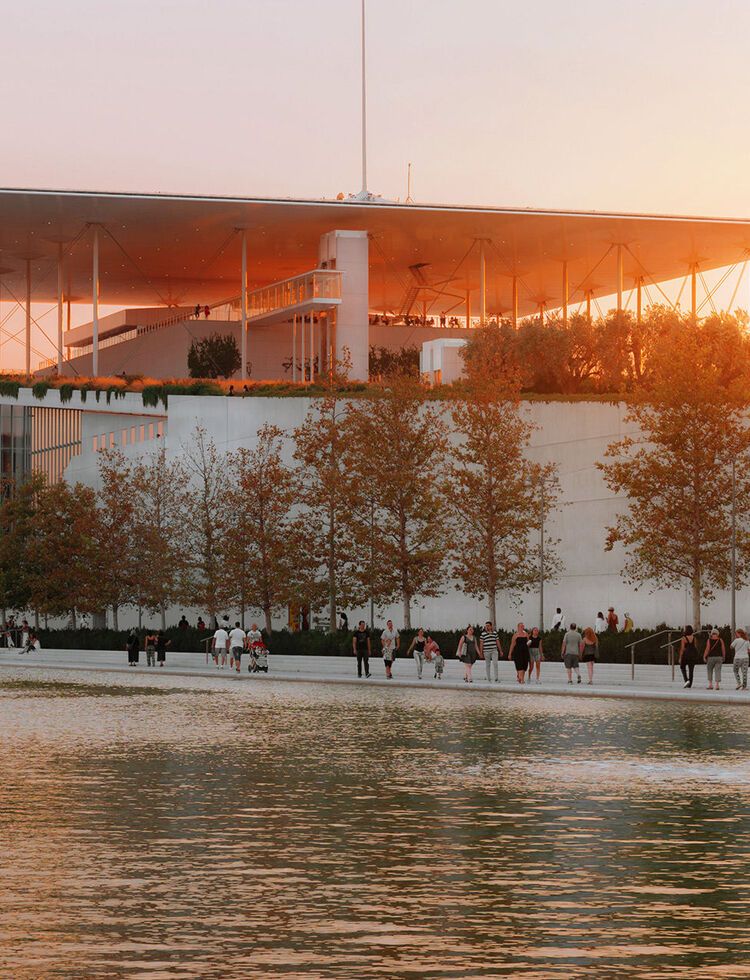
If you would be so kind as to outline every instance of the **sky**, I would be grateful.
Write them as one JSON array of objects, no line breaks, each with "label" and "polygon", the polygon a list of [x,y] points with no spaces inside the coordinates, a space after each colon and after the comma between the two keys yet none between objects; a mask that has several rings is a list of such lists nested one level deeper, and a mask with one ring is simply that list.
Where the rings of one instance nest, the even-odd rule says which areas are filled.
[{"label": "sky", "polygon": [[[630,211],[750,217],[750,73],[747,69],[750,2],[738,0],[367,0],[368,152],[369,190],[394,200],[407,197],[407,163],[413,166],[412,197],[418,202]],[[360,0],[25,0],[0,0],[0,65],[4,85],[0,187],[318,198],[357,191],[360,185]]]}]

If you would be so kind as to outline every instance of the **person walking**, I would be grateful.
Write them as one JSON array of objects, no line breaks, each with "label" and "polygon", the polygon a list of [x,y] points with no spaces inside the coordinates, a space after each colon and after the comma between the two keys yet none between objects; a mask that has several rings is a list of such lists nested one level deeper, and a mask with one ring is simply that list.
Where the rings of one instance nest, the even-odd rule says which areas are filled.
[{"label": "person walking", "polygon": [[489,684],[492,680],[491,673],[494,665],[494,682],[499,683],[499,659],[503,655],[500,641],[497,630],[493,626],[492,622],[488,620],[485,625],[480,635],[479,649],[481,657],[485,660],[486,679]]},{"label": "person walking", "polygon": [[552,627],[552,631],[564,631],[565,627],[565,623],[563,614],[561,608],[557,606],[556,612],[553,618]]},{"label": "person walking", "polygon": [[693,683],[694,671],[696,665],[698,661],[698,654],[693,626],[686,626],[681,640],[679,654],[679,665],[684,681],[683,688],[691,688]]},{"label": "person walking", "polygon": [[139,640],[137,632],[134,628],[129,631],[126,643],[126,648],[128,655],[128,665],[133,666],[137,665],[139,661]]},{"label": "person walking", "polygon": [[227,652],[229,637],[227,630],[222,626],[218,626],[212,639],[212,658],[217,669],[222,669],[226,666]]},{"label": "person walking", "polygon": [[157,635],[152,632],[146,635],[144,643],[147,661],[147,666],[154,666],[155,662],[155,653],[156,649]]},{"label": "person walking", "polygon": [[228,641],[230,653],[230,670],[235,666],[237,674],[241,671],[241,657],[247,642],[247,636],[238,620],[230,632]]},{"label": "person walking", "polygon": [[457,651],[457,656],[464,664],[464,681],[467,683],[473,683],[472,671],[473,665],[479,657],[478,644],[474,632],[473,626],[469,625],[467,629],[460,639]]},{"label": "person walking", "polygon": [[370,678],[369,661],[371,653],[371,647],[370,632],[366,625],[364,620],[360,620],[352,639],[353,651],[356,656],[357,661],[358,677],[362,677],[363,666],[364,672],[366,678]]},{"label": "person walking", "polygon": [[422,680],[423,668],[425,658],[426,636],[423,628],[419,628],[408,649],[407,655],[413,655],[417,669],[417,678]]},{"label": "person walking", "polygon": [[714,689],[713,680],[715,675],[716,682],[715,689],[720,691],[721,673],[726,654],[726,650],[724,642],[720,635],[719,630],[715,628],[711,631],[704,653],[704,661],[707,667],[707,672],[708,682],[707,689],[711,690]]},{"label": "person walking", "polygon": [[583,643],[581,661],[586,664],[588,675],[588,684],[593,685],[594,664],[599,657],[599,643],[598,638],[595,632],[591,627],[586,627],[583,633]]},{"label": "person walking", "polygon": [[432,658],[432,662],[434,666],[434,679],[442,680],[445,660],[436,642],[430,637],[428,637],[428,647],[431,651]]},{"label": "person walking", "polygon": [[750,644],[746,631],[742,629],[737,629],[731,646],[734,652],[733,669],[736,681],[736,690],[747,690],[747,683],[748,665],[750,661]]},{"label": "person walking", "polygon": [[163,630],[160,629],[157,634],[156,643],[156,660],[159,666],[163,668],[166,658],[166,648],[171,645],[171,640],[167,639]]},{"label": "person walking", "polygon": [[577,631],[576,623],[572,622],[569,629],[564,635],[561,650],[561,654],[567,674],[568,684],[573,684],[572,675],[575,671],[577,678],[577,683],[581,684],[581,678],[579,665],[579,661],[583,644],[583,639],[581,634]]},{"label": "person walking", "polygon": [[528,683],[532,683],[532,675],[536,669],[536,683],[541,684],[540,673],[543,658],[543,646],[541,634],[538,627],[534,627],[531,632],[529,639],[529,654]]},{"label": "person walking", "polygon": [[601,634],[607,631],[607,621],[603,614],[603,612],[599,611],[596,618],[594,628],[596,634]]},{"label": "person walking", "polygon": [[381,632],[381,645],[386,677],[388,679],[393,679],[392,669],[393,663],[400,640],[399,633],[395,629],[392,620],[389,619],[386,624],[386,628]]},{"label": "person walking", "polygon": [[509,651],[509,657],[513,660],[517,675],[517,681],[520,685],[525,683],[525,676],[530,664],[530,658],[528,645],[529,641],[529,635],[526,631],[523,622],[518,622],[516,631],[511,640]]}]

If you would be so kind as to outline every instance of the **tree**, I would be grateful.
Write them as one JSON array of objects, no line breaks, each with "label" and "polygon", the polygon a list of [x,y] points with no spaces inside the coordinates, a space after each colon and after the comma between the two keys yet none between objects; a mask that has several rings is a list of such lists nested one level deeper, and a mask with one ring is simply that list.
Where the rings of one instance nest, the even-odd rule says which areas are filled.
[{"label": "tree", "polygon": [[45,614],[56,616],[69,612],[75,629],[76,607],[86,612],[98,611],[97,604],[91,600],[95,593],[96,559],[96,541],[93,531],[97,518],[96,496],[93,490],[80,484],[73,486],[62,482],[42,488],[37,494],[32,533],[29,538],[27,548],[29,567],[29,596],[32,607]]},{"label": "tree", "polygon": [[[452,572],[468,594],[487,601],[489,619],[497,625],[497,595],[502,590],[517,594],[529,591],[539,583],[540,550],[539,534],[543,520],[555,504],[558,493],[555,466],[543,467],[526,459],[524,454],[534,427],[520,414],[517,391],[477,380],[470,393],[452,406],[452,423],[459,442],[452,447],[446,490],[456,542]],[[553,577],[558,565],[552,539],[546,538],[544,545],[545,577]]]},{"label": "tree", "polygon": [[[416,597],[441,595],[449,539],[446,530],[446,506],[440,487],[440,476],[446,460],[447,430],[442,409],[426,402],[427,390],[419,380],[408,376],[396,376],[388,380],[373,398],[356,403],[352,408],[349,425],[349,468],[353,478],[354,536],[359,554],[366,554],[374,536],[376,598],[384,603],[398,597],[402,600],[404,629],[411,628],[411,604]],[[368,568],[360,571],[367,583]]]},{"label": "tree", "polygon": [[328,604],[330,630],[335,631],[338,603],[349,604],[362,598],[361,584],[357,575],[356,556],[349,540],[352,522],[352,482],[347,466],[348,427],[347,423],[348,407],[343,393],[349,364],[347,359],[337,364],[325,380],[326,393],[312,404],[303,423],[294,432],[294,457],[300,467],[301,499],[305,509],[304,518],[307,526],[306,543],[311,549],[309,563],[323,573],[323,582],[317,574],[307,585],[307,594],[314,597],[318,585]]},{"label": "tree", "polygon": [[99,489],[96,495],[97,507],[96,519],[92,527],[94,546],[93,558],[95,574],[92,578],[93,593],[90,599],[92,605],[98,612],[111,606],[113,614],[113,628],[118,629],[118,611],[120,606],[135,602],[138,568],[134,516],[133,467],[119,451],[109,450],[98,455]]},{"label": "tree", "polygon": [[215,623],[218,611],[228,602],[231,593],[230,570],[226,562],[222,545],[228,517],[226,494],[228,475],[225,459],[219,457],[216,447],[201,425],[195,427],[193,442],[186,450],[184,458],[186,472],[190,481],[185,494],[184,527],[184,561],[181,594],[187,603],[204,607]]},{"label": "tree", "polygon": [[187,362],[190,376],[196,378],[230,378],[241,366],[241,355],[235,338],[231,335],[224,335],[215,333],[207,337],[193,340],[189,349]]},{"label": "tree", "polygon": [[[625,420],[639,430],[609,446],[605,461],[599,464],[611,492],[626,496],[628,508],[608,530],[607,549],[622,543],[628,555],[623,577],[631,583],[651,582],[654,587],[676,588],[685,580],[691,588],[694,626],[700,627],[701,605],[729,584],[732,492],[731,487],[732,462],[736,461],[736,504],[739,515],[746,515],[750,506],[750,475],[747,464],[750,435],[747,420],[750,343],[733,318],[715,317],[698,324],[687,321],[673,323],[652,355],[649,381],[630,404]],[[738,529],[738,582],[747,577],[750,538],[744,521]]]},{"label": "tree", "polygon": [[185,528],[187,475],[184,467],[177,461],[168,462],[163,446],[159,451],[139,462],[133,469],[129,490],[132,494],[134,511],[133,524],[133,537],[136,566],[136,600],[140,606],[160,614],[162,628],[166,627],[166,608],[178,598],[180,585],[186,568]]},{"label": "tree", "polygon": [[259,429],[257,447],[252,450],[242,449],[227,455],[226,464],[234,479],[227,491],[228,519],[225,530],[225,554],[234,574],[234,600],[243,610],[247,605],[260,608],[264,613],[267,632],[272,630],[272,613],[295,598],[302,571],[299,560],[304,553],[305,530],[300,520],[293,517],[294,510],[299,501],[299,475],[282,462],[282,429],[268,424]]},{"label": "tree", "polygon": [[32,567],[29,560],[28,544],[32,534],[38,496],[46,486],[43,476],[35,475],[29,480],[14,486],[8,486],[0,511],[0,601],[4,622],[6,609],[26,609],[31,601],[31,581]]}]

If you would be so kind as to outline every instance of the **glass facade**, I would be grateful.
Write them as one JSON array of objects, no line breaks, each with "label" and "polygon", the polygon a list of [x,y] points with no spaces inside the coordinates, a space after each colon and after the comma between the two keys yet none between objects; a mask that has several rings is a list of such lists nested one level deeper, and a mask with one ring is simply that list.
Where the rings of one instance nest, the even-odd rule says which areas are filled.
[{"label": "glass facade", "polygon": [[3,490],[6,494],[13,486],[27,480],[31,473],[31,433],[32,427],[31,408],[21,406],[0,404],[0,468]]},{"label": "glass facade", "polygon": [[[81,452],[81,410],[36,407],[21,409],[13,407],[15,411],[25,411],[30,413],[30,433],[29,440],[30,472],[44,474],[51,485],[63,479],[64,470],[72,457]],[[4,412],[7,406],[2,406]]]}]

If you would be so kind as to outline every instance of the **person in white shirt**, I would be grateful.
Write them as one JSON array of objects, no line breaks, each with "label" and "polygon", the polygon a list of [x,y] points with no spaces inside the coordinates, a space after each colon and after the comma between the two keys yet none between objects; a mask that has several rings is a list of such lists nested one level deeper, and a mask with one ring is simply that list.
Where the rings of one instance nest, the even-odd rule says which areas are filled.
[{"label": "person in white shirt", "polygon": [[392,620],[387,621],[386,627],[381,634],[381,645],[386,675],[386,678],[392,679],[392,666],[400,640],[399,633],[395,629]]},{"label": "person in white shirt", "polygon": [[556,631],[565,631],[565,622],[563,614],[561,608],[557,606],[556,612],[553,618],[552,625],[552,629]]},{"label": "person in white shirt", "polygon": [[215,632],[212,641],[212,655],[214,663],[217,669],[226,667],[227,652],[227,648],[229,640],[229,636],[227,632],[223,627],[219,627]]},{"label": "person in white shirt", "polygon": [[263,642],[262,632],[259,630],[257,622],[252,622],[250,630],[247,632],[245,644],[250,657],[248,670],[252,671],[253,667],[256,665],[253,650],[253,645],[259,643]]},{"label": "person in white shirt", "polygon": [[599,610],[595,621],[594,630],[596,634],[604,634],[607,630],[607,621],[602,612]]},{"label": "person in white shirt", "polygon": [[747,682],[748,666],[750,662],[750,643],[748,640],[747,633],[742,629],[737,629],[731,647],[734,652],[733,669],[736,680],[736,690],[747,690]]},{"label": "person in white shirt", "polygon": [[239,674],[241,667],[241,656],[245,646],[246,640],[246,635],[239,622],[235,622],[235,627],[229,632],[230,670],[236,665],[236,670]]}]

